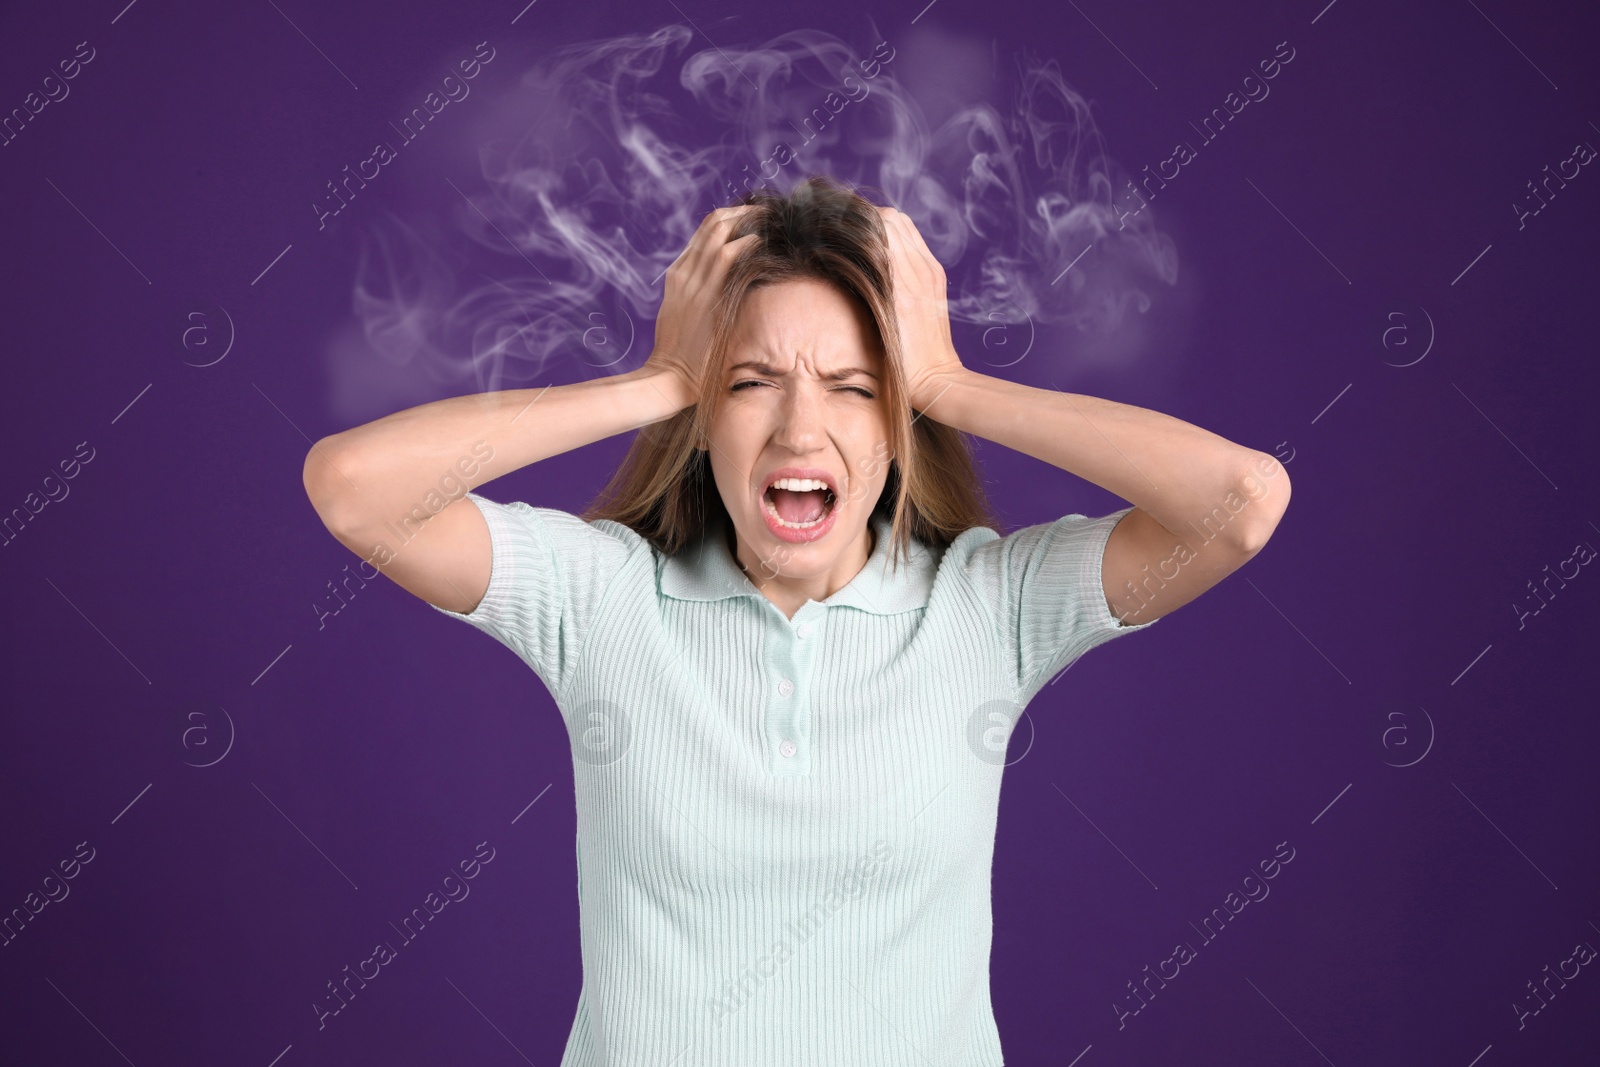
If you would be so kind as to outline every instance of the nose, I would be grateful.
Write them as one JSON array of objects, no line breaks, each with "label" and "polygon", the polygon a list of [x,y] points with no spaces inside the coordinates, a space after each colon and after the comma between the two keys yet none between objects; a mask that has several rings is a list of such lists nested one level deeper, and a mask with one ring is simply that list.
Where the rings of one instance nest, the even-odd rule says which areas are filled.
[{"label": "nose", "polygon": [[791,452],[798,454],[810,453],[818,448],[826,437],[825,415],[821,391],[808,382],[786,386],[780,406],[777,430],[774,437],[776,443]]}]

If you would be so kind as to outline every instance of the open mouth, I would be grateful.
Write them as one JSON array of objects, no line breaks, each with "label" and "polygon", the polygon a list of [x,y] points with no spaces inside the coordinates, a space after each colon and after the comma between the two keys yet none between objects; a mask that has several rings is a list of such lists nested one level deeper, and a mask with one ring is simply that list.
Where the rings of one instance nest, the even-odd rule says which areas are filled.
[{"label": "open mouth", "polygon": [[836,497],[830,486],[820,479],[786,478],[775,479],[763,493],[763,505],[772,519],[780,526],[787,529],[803,530],[815,527],[827,519],[836,502]]}]

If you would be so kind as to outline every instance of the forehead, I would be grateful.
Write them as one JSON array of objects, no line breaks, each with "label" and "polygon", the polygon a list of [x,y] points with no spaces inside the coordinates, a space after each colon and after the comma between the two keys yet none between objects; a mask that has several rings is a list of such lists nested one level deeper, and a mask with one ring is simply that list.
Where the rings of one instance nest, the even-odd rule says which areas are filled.
[{"label": "forehead", "polygon": [[729,342],[727,365],[756,354],[771,358],[776,365],[789,368],[798,357],[827,366],[850,364],[872,367],[881,357],[881,342],[871,314],[862,301],[819,279],[799,278],[761,286],[747,293]]}]

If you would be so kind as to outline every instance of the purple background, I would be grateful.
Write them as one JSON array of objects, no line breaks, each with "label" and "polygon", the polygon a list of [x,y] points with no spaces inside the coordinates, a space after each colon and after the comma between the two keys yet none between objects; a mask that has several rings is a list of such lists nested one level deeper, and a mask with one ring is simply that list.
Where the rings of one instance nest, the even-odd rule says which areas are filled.
[{"label": "purple background", "polygon": [[[1168,412],[1289,462],[1295,499],[1271,544],[1247,567],[1146,634],[1093,652],[1037,698],[1013,743],[994,867],[993,997],[1008,1064],[1529,1064],[1597,1062],[1600,978],[1587,966],[1520,1030],[1512,1004],[1581,942],[1600,946],[1594,701],[1600,580],[1586,567],[1519,628],[1515,605],[1582,542],[1600,547],[1592,359],[1600,180],[1588,166],[1520,230],[1511,204],[1581,141],[1600,146],[1593,30],[1580,5],[1311,3],[1004,5],[739,5],[538,3],[513,23],[519,4],[160,4],[14,5],[0,17],[0,109],[8,113],[86,38],[97,56],[0,155],[7,265],[8,398],[0,511],[8,515],[86,440],[95,457],[0,553],[7,628],[0,910],[9,915],[85,840],[95,856],[0,954],[1,1063],[557,1063],[580,986],[569,743],[548,693],[506,649],[379,579],[319,629],[313,605],[356,559],[324,532],[299,483],[309,441],[347,427],[324,354],[352,326],[351,287],[363,226],[384,212],[439,215],[478,181],[469,120],[411,147],[321,233],[307,204],[449,65],[487,39],[499,53],[474,85],[489,97],[559,44],[690,20],[717,45],[755,44],[796,26],[828,30],[865,51],[887,38],[907,69],[936,34],[978,43],[1003,78],[1013,53],[1031,47],[1091,100],[1110,155],[1133,172],[1155,162],[1282,40],[1297,58],[1150,206],[1177,246],[1181,271],[1108,358],[1058,337],[1015,377]],[[496,851],[471,888],[319,1032],[310,1006],[483,840]],[[1014,526],[1122,505],[1098,487],[989,443],[981,452],[995,500]],[[580,511],[626,449],[618,437],[487,484],[487,495]],[[1191,929],[1283,841],[1296,858],[1211,944]],[[1113,1005],[1183,939],[1197,959],[1120,1029]],[[367,418],[472,387],[385,392],[372,381]],[[518,387],[595,374],[570,358]],[[985,348],[964,331],[963,358],[983,370]]]}]

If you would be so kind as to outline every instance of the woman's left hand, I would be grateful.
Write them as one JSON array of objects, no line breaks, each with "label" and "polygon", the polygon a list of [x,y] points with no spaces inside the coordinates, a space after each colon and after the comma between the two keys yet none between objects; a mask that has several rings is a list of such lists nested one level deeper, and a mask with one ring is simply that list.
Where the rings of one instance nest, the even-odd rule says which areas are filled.
[{"label": "woman's left hand", "polygon": [[949,379],[964,369],[954,348],[948,311],[947,280],[943,266],[936,260],[910,217],[892,207],[879,207],[887,236],[896,317],[902,345],[911,408],[923,412],[948,385]]}]

